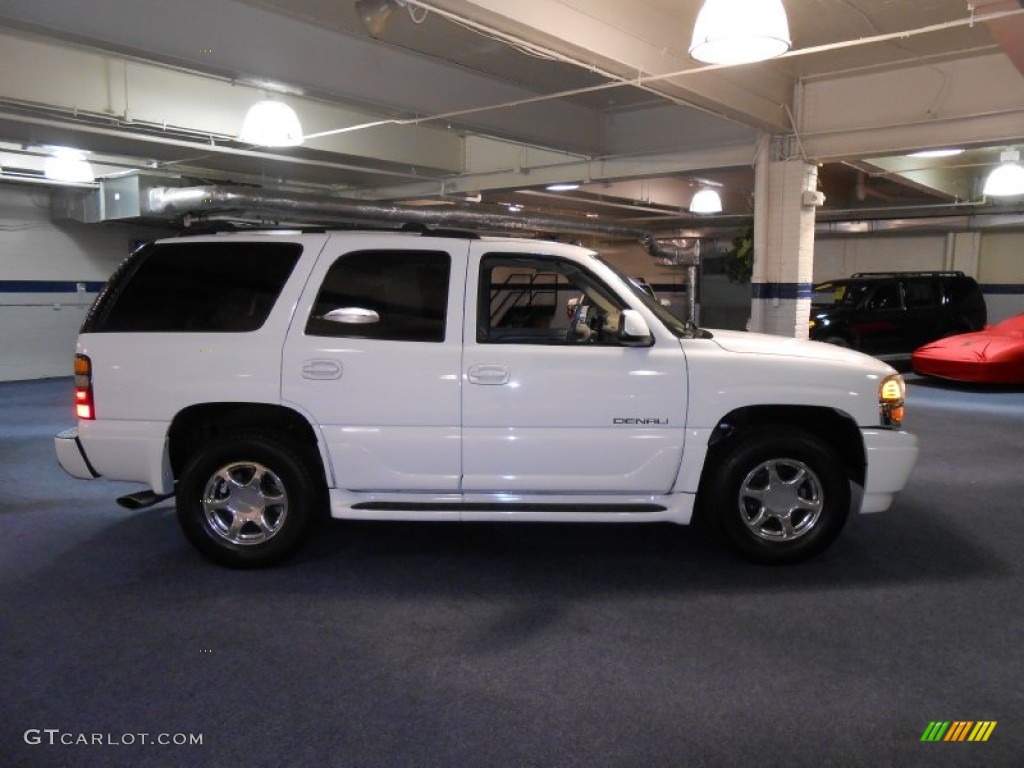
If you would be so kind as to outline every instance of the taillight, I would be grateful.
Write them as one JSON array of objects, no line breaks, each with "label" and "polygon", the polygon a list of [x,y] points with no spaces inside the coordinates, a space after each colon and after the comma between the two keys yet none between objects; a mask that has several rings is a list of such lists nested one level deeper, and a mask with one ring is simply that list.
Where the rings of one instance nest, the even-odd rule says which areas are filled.
[{"label": "taillight", "polygon": [[95,420],[95,413],[93,395],[91,361],[87,355],[76,354],[74,359],[75,411],[78,418],[84,420]]}]

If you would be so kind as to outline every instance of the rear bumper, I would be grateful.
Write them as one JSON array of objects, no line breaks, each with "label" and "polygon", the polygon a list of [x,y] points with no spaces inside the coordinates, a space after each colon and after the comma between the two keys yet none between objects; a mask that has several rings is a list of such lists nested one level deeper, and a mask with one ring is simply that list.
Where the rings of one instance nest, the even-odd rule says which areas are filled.
[{"label": "rear bumper", "polygon": [[867,473],[861,507],[861,512],[879,512],[887,510],[891,505],[895,494],[903,490],[916,463],[918,455],[918,445],[916,436],[902,431],[869,429],[861,431],[866,451]]},{"label": "rear bumper", "polygon": [[107,479],[144,483],[158,494],[171,493],[174,488],[174,479],[170,467],[166,437],[168,424],[161,422],[123,421],[80,421],[77,428],[66,430],[55,437],[55,451],[61,467],[73,477],[87,479],[102,477]]},{"label": "rear bumper", "polygon": [[81,479],[94,479],[100,477],[89,461],[84,448],[79,440],[77,428],[70,428],[58,434],[54,439],[55,450],[58,461],[62,469],[73,477]]}]

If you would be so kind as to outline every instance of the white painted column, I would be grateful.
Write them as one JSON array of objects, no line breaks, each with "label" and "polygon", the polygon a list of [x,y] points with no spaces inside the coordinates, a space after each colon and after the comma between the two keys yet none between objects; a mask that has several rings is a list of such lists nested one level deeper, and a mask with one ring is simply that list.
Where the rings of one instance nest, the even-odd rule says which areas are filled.
[{"label": "white painted column", "polygon": [[803,194],[817,190],[817,167],[798,159],[773,162],[769,157],[767,143],[763,139],[755,171],[755,247],[752,281],[751,330],[795,338],[807,338],[813,276],[815,206]]}]

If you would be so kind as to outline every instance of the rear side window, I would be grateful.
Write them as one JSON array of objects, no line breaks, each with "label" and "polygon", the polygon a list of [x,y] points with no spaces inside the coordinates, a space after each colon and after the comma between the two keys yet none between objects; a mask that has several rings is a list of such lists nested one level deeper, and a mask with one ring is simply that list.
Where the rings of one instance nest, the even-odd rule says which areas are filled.
[{"label": "rear side window", "polygon": [[946,282],[946,293],[949,302],[962,302],[981,293],[976,282],[972,279],[964,277],[951,279]]},{"label": "rear side window", "polygon": [[881,285],[876,289],[868,303],[867,309],[872,310],[895,310],[902,309],[902,300],[899,283],[893,282],[889,282]]},{"label": "rear side window", "polygon": [[[306,335],[374,339],[395,341],[444,342],[451,259],[447,252],[413,251],[362,251],[343,255],[332,264],[319,291],[306,326]],[[325,319],[326,314],[340,311],[358,319],[339,322]]]},{"label": "rear side window", "polygon": [[919,309],[937,306],[941,303],[937,284],[933,279],[908,280],[905,285],[907,309]]},{"label": "rear side window", "polygon": [[135,253],[115,274],[98,298],[83,327],[81,332],[249,332],[262,327],[301,253],[303,247],[297,243],[265,242],[182,242],[151,244]]}]

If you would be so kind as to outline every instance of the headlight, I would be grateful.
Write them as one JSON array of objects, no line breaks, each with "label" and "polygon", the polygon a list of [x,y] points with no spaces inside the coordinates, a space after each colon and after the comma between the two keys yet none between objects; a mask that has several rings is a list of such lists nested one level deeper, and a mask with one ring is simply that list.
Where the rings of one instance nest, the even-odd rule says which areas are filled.
[{"label": "headlight", "polygon": [[813,330],[818,325],[818,321],[816,319],[812,318],[808,320],[809,330]]},{"label": "headlight", "polygon": [[901,426],[904,417],[905,399],[905,383],[900,375],[896,374],[887,377],[882,380],[879,387],[879,402],[881,423],[885,426],[897,427]]}]

